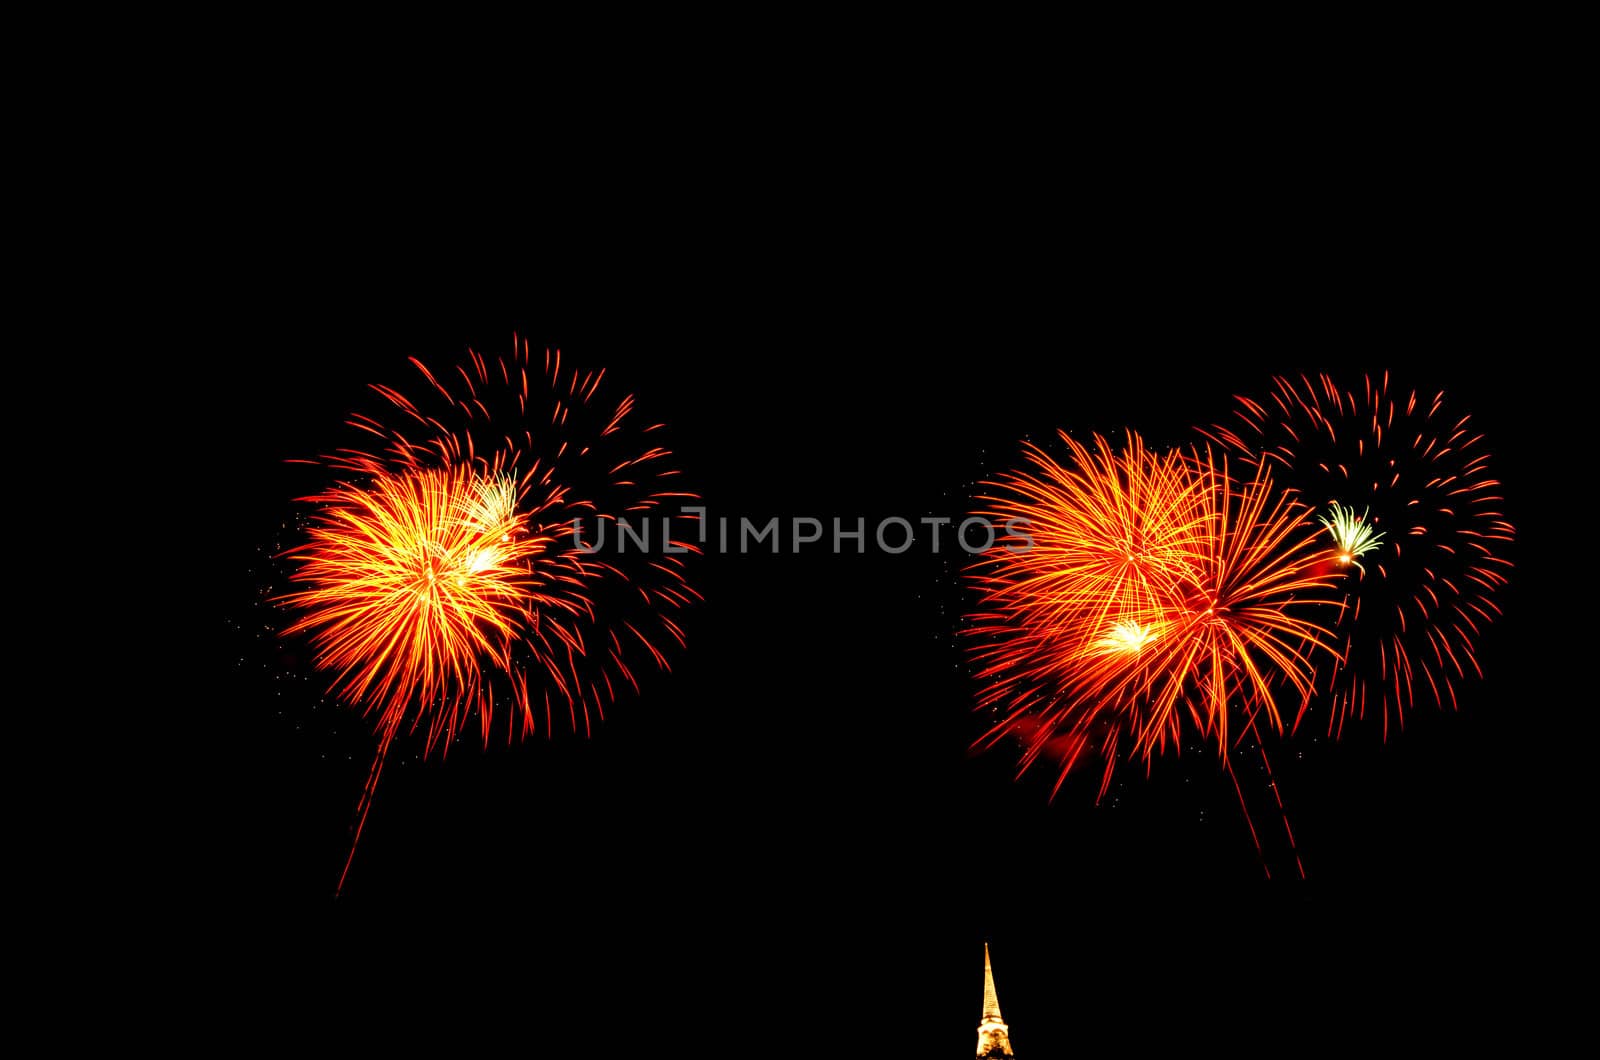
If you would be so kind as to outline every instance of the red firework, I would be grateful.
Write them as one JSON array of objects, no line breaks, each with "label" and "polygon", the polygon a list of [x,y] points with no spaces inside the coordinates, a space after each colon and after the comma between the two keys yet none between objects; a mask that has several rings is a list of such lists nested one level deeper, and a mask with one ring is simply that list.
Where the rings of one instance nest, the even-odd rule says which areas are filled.
[{"label": "red firework", "polygon": [[[699,597],[686,583],[681,553],[699,550],[674,538],[668,503],[694,496],[673,487],[678,474],[666,449],[641,440],[662,425],[633,429],[634,398],[603,404],[598,398],[604,373],[563,368],[559,351],[533,364],[527,343],[514,340],[512,354],[491,360],[471,350],[465,363],[438,375],[413,358],[424,384],[413,397],[376,385],[388,408],[383,416],[358,415],[350,421],[378,444],[339,451],[319,462],[349,477],[307,500],[317,506],[307,543],[288,552],[297,589],[282,600],[296,615],[285,634],[310,634],[317,667],[334,673],[334,693],[374,717],[379,744],[358,809],[352,857],[390,744],[401,729],[425,731],[424,752],[444,751],[475,714],[485,744],[498,711],[507,714],[506,738],[552,729],[556,715],[586,733],[624,689],[638,690],[633,655],[668,669],[666,648],[685,639],[672,614]],[[665,539],[661,548],[603,555],[583,549],[576,526],[606,519],[651,520]]]},{"label": "red firework", "polygon": [[[1456,680],[1481,673],[1476,646],[1485,628],[1502,612],[1495,596],[1505,586],[1512,562],[1503,554],[1514,540],[1514,529],[1504,514],[1501,484],[1490,471],[1490,451],[1468,415],[1448,410],[1443,392],[1391,391],[1388,372],[1379,379],[1364,377],[1357,386],[1342,386],[1329,375],[1279,379],[1263,401],[1239,396],[1232,419],[1201,432],[1246,463],[1267,470],[1295,497],[1322,515],[1341,575],[1333,590],[1344,605],[1336,632],[1337,655],[1323,662],[1317,684],[1331,693],[1328,732],[1339,735],[1348,717],[1364,717],[1370,707],[1381,713],[1385,737],[1391,715],[1403,725],[1405,712],[1420,703],[1457,706]],[[1297,726],[1315,700],[1307,695],[1296,718]]]}]

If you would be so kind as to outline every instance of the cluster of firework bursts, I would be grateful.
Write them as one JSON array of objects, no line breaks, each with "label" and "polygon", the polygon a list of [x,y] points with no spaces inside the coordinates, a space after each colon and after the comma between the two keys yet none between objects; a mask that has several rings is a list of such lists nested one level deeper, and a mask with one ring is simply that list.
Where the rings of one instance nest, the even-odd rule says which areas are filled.
[{"label": "cluster of firework bursts", "polygon": [[508,739],[563,725],[586,733],[623,691],[636,688],[635,657],[666,669],[667,649],[685,639],[672,614],[698,597],[685,580],[682,554],[698,549],[675,539],[662,554],[602,555],[585,552],[573,531],[574,521],[643,517],[693,496],[678,489],[669,451],[648,440],[661,425],[636,426],[633,397],[602,400],[603,373],[563,366],[559,350],[535,362],[525,341],[514,340],[512,354],[494,359],[469,351],[468,361],[438,375],[414,360],[421,381],[413,396],[379,385],[383,413],[350,419],[366,442],[314,461],[335,473],[336,483],[306,500],[316,506],[306,542],[286,553],[295,589],[281,600],[294,616],[284,633],[309,636],[317,668],[333,674],[336,695],[374,718],[379,744],[359,805],[349,856],[355,851],[390,745],[400,732],[421,732],[426,753],[444,750],[474,719],[485,744],[502,716]]},{"label": "cluster of firework bursts", "polygon": [[[1383,734],[1419,705],[1457,705],[1457,683],[1480,673],[1475,646],[1497,614],[1513,536],[1481,434],[1437,394],[1391,392],[1387,375],[1348,386],[1327,376],[1280,379],[1263,399],[1239,398],[1233,416],[1178,448],[1153,449],[1137,434],[1026,448],[1024,465],[985,484],[976,514],[1019,531],[976,559],[967,573],[978,602],[966,625],[983,708],[995,721],[980,743],[1020,740],[1022,770],[1046,761],[1057,769],[1056,791],[1075,770],[1096,766],[1102,797],[1120,761],[1150,762],[1193,732],[1215,747],[1231,775],[1229,753],[1246,734],[1260,738],[1314,724],[1337,737],[1351,721],[1377,717]],[[698,597],[685,580],[682,555],[699,549],[669,533],[661,552],[587,552],[573,531],[575,520],[689,519],[669,451],[653,441],[660,424],[639,425],[632,397],[602,397],[604,373],[580,370],[514,339],[511,354],[491,359],[476,353],[439,374],[414,361],[419,380],[406,391],[376,385],[382,409],[350,419],[363,443],[313,460],[333,481],[315,496],[306,539],[283,555],[290,568],[284,634],[307,638],[336,695],[374,720],[378,746],[357,810],[352,856],[392,742],[402,733],[419,733],[425,752],[443,751],[468,728],[512,739],[564,727],[587,733],[619,695],[638,690],[635,665],[667,666],[667,652],[685,639],[673,615]]]},{"label": "cluster of firework bursts", "polygon": [[1442,394],[1390,393],[1388,375],[1347,388],[1327,375],[1279,381],[1263,401],[1241,397],[1231,421],[1200,430],[1201,441],[1158,453],[1131,431],[1118,445],[1098,436],[1088,446],[1062,434],[1062,455],[1029,446],[1025,465],[986,484],[980,513],[998,521],[1025,519],[1032,546],[996,549],[982,556],[968,572],[979,601],[967,628],[983,706],[996,717],[985,743],[1015,736],[1022,743],[1022,770],[1046,760],[1059,769],[1056,790],[1074,769],[1098,760],[1101,796],[1122,759],[1150,761],[1191,726],[1223,756],[1247,732],[1295,730],[1320,710],[1328,733],[1339,735],[1349,720],[1377,716],[1384,734],[1414,706],[1457,703],[1456,683],[1478,674],[1477,639],[1500,611],[1495,599],[1511,566],[1503,553],[1514,537],[1484,443],[1467,416],[1447,411]]}]

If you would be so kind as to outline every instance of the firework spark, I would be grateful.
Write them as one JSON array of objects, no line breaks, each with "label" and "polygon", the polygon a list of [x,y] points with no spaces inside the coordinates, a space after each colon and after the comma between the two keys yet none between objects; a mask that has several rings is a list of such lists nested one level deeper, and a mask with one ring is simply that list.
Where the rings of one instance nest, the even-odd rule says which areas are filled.
[{"label": "firework spark", "polygon": [[[1344,387],[1327,375],[1278,380],[1262,402],[1240,396],[1232,420],[1201,432],[1246,463],[1268,470],[1297,499],[1320,508],[1333,504],[1332,531],[1349,563],[1362,573],[1339,582],[1335,591],[1342,604],[1334,659],[1324,661],[1318,685],[1331,690],[1328,732],[1338,734],[1349,717],[1363,717],[1371,706],[1382,715],[1385,736],[1391,716],[1403,724],[1405,712],[1420,703],[1457,705],[1456,681],[1480,671],[1476,646],[1485,628],[1502,612],[1495,597],[1507,583],[1514,529],[1504,514],[1501,484],[1490,472],[1490,452],[1468,415],[1447,411],[1444,394],[1391,389],[1388,373]],[[1376,534],[1360,541],[1361,529],[1386,528],[1381,548]],[[1354,562],[1364,543],[1371,555],[1365,566]],[[1308,696],[1296,719],[1297,726],[1314,701]],[[1364,516],[1352,517],[1358,503]]]},{"label": "firework spark", "polygon": [[603,404],[598,397],[604,373],[562,367],[560,353],[545,353],[542,368],[532,360],[527,342],[514,340],[512,354],[493,360],[471,350],[466,363],[438,375],[413,358],[423,384],[413,398],[385,385],[373,387],[387,406],[384,416],[356,415],[350,422],[370,439],[366,447],[343,449],[317,462],[342,476],[336,486],[307,499],[317,506],[307,543],[287,553],[298,588],[281,601],[297,615],[284,635],[309,634],[318,668],[332,673],[336,695],[375,717],[379,746],[358,808],[351,858],[391,742],[401,730],[425,731],[424,753],[446,749],[475,716],[485,744],[498,713],[508,715],[507,738],[553,729],[557,710],[585,734],[626,689],[639,690],[631,655],[668,669],[667,647],[685,640],[672,614],[699,597],[685,580],[682,555],[699,549],[672,536],[674,517],[660,516],[665,542],[659,552],[603,553],[587,551],[576,532],[576,521],[641,520],[690,494],[678,489],[668,450],[641,440],[662,425],[634,429],[634,398]]}]

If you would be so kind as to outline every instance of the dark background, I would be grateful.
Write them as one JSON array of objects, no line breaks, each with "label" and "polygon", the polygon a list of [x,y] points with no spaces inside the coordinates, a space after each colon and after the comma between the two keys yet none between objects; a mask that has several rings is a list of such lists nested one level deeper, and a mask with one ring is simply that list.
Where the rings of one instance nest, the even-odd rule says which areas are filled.
[{"label": "dark background", "polygon": [[[550,204],[563,226],[473,215],[439,225],[349,219],[322,199],[265,204],[247,228],[257,265],[214,279],[206,306],[214,392],[221,679],[203,694],[193,752],[208,777],[178,813],[183,902],[218,927],[220,949],[268,967],[287,996],[345,1011],[409,999],[464,1023],[511,1024],[531,1055],[651,1055],[651,1045],[703,1039],[710,1055],[970,1056],[980,1005],[982,940],[992,941],[1000,1000],[1024,1060],[1101,1048],[1173,1045],[1220,1033],[1245,1052],[1308,1033],[1365,1042],[1405,1011],[1393,1036],[1465,1035],[1514,982],[1522,946],[1559,904],[1548,882],[1569,872],[1531,716],[1552,708],[1533,680],[1542,635],[1529,600],[1544,576],[1533,484],[1550,384],[1528,332],[1538,310],[1499,231],[1460,222],[1470,195],[1422,184],[1393,194],[1208,206],[1200,201],[1113,211],[1076,203],[1097,228],[1092,245],[1001,202],[976,231],[933,220],[936,204],[840,217],[808,204],[775,226],[702,228],[691,215],[658,226]],[[693,576],[707,599],[686,618],[690,644],[587,740],[565,733],[508,748],[463,741],[444,761],[391,757],[343,898],[331,898],[374,737],[355,713],[332,706],[264,630],[264,561],[317,474],[282,463],[337,445],[367,383],[410,384],[409,354],[433,363],[507,348],[514,330],[636,393],[644,416],[670,424],[669,443],[714,515],[962,515],[974,480],[1012,463],[1022,437],[1134,427],[1156,442],[1181,442],[1281,371],[1394,372],[1397,385],[1441,388],[1488,433],[1519,535],[1505,617],[1481,642],[1487,681],[1463,683],[1460,712],[1417,711],[1385,745],[1371,723],[1331,745],[1308,734],[1269,748],[1310,879],[1297,881],[1250,761],[1239,769],[1274,872],[1266,882],[1227,779],[1206,751],[1121,770],[1110,798],[1096,808],[1092,780],[1070,782],[1051,804],[1045,775],[1015,780],[1008,752],[969,753],[982,727],[955,633],[963,600],[949,553],[707,556]]]}]

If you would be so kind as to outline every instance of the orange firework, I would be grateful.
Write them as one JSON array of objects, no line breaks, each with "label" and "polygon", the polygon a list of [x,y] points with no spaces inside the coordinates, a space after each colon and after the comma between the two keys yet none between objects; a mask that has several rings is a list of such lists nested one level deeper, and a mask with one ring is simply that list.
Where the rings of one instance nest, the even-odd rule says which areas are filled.
[{"label": "orange firework", "polygon": [[[625,688],[638,689],[629,648],[642,648],[655,666],[668,667],[663,641],[682,645],[684,633],[669,614],[698,598],[684,580],[683,554],[698,550],[673,536],[676,516],[657,515],[671,499],[693,496],[671,487],[677,475],[666,449],[636,441],[661,425],[630,430],[635,400],[597,401],[603,373],[563,369],[558,351],[534,365],[526,342],[515,342],[511,355],[492,360],[474,352],[450,374],[437,375],[414,360],[425,384],[414,398],[378,385],[395,423],[360,414],[350,423],[380,442],[375,448],[342,450],[320,462],[352,477],[307,500],[318,506],[306,544],[287,552],[297,589],[281,601],[297,615],[284,635],[310,635],[317,667],[332,673],[335,694],[374,716],[380,742],[358,807],[351,859],[390,745],[401,729],[425,731],[424,753],[447,748],[474,715],[486,744],[498,712],[508,714],[507,738],[553,728],[554,706],[586,732]],[[585,548],[577,524],[605,519],[643,523],[657,546],[603,554]]]},{"label": "orange firework", "polygon": [[[1475,644],[1501,610],[1495,596],[1506,583],[1511,563],[1503,554],[1515,537],[1484,439],[1469,416],[1447,411],[1443,393],[1391,390],[1388,374],[1364,378],[1358,386],[1339,386],[1330,375],[1278,380],[1262,402],[1240,396],[1233,420],[1202,432],[1247,464],[1269,470],[1296,499],[1317,510],[1339,575],[1330,592],[1343,605],[1336,633],[1336,655],[1322,661],[1319,685],[1332,691],[1328,730],[1339,734],[1347,717],[1363,717],[1370,705],[1382,715],[1385,736],[1391,715],[1403,724],[1405,711],[1420,702],[1456,705],[1456,680],[1480,672]],[[1305,698],[1297,724],[1314,700]]]},{"label": "orange firework", "polygon": [[1311,688],[1312,655],[1327,649],[1324,624],[1308,591],[1328,584],[1327,549],[1302,507],[1276,494],[1264,471],[1239,485],[1209,452],[1153,454],[1134,433],[1118,453],[1097,436],[1093,450],[1062,434],[1072,459],[1064,465],[1034,446],[1027,451],[1029,469],[1001,477],[982,500],[992,521],[1025,520],[1031,547],[1018,536],[982,556],[968,572],[982,602],[971,623],[981,706],[999,713],[987,743],[1009,734],[1023,738],[1023,770],[1046,754],[1061,761],[1058,788],[1086,751],[1103,757],[1102,796],[1123,742],[1148,763],[1179,731],[1185,716],[1227,756],[1231,712],[1282,728],[1275,690],[1287,684],[1304,694]]},{"label": "orange firework", "polygon": [[378,713],[380,732],[394,733],[412,709],[428,720],[428,747],[457,730],[465,713],[474,708],[487,720],[492,705],[485,695],[482,666],[510,669],[512,644],[532,622],[539,578],[536,560],[552,542],[531,534],[517,510],[517,485],[508,478],[483,478],[459,467],[379,474],[363,488],[342,483],[309,500],[319,505],[306,544],[288,553],[298,565],[293,580],[306,587],[283,598],[301,616],[285,630],[286,635],[310,633],[318,667],[336,672],[338,695]]}]

